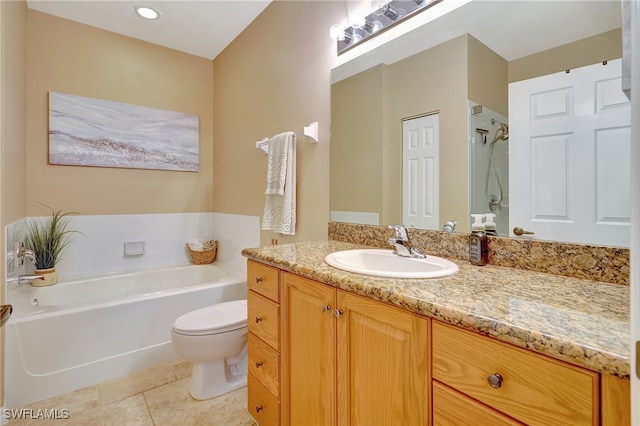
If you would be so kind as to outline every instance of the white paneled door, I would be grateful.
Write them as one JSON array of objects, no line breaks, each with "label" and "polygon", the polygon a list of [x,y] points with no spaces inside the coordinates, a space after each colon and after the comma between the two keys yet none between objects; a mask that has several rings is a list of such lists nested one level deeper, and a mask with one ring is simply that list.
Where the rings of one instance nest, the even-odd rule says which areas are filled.
[{"label": "white paneled door", "polygon": [[621,59],[602,63],[509,84],[509,127],[510,225],[534,232],[533,238],[629,247],[630,240],[631,150],[630,102],[621,90]]},{"label": "white paneled door", "polygon": [[438,113],[411,119],[403,120],[403,224],[407,226],[428,229],[439,229],[439,115]]}]

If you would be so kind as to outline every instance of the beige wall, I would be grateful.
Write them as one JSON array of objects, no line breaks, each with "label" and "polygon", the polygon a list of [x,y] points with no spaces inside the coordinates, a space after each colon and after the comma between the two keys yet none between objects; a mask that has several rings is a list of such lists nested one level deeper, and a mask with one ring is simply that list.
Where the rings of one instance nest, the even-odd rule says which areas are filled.
[{"label": "beige wall", "polygon": [[267,161],[266,155],[255,148],[255,142],[281,132],[291,130],[297,131],[312,121],[319,121],[319,144],[309,144],[305,139],[298,140],[297,171],[297,231],[294,237],[279,237],[272,232],[262,232],[261,244],[268,244],[271,238],[278,237],[279,243],[326,238],[329,216],[330,70],[335,60],[335,45],[328,36],[328,29],[332,23],[344,21],[344,2],[275,1],[226,49],[214,61],[214,133],[213,204],[217,212],[262,216],[265,200],[264,196]]},{"label": "beige wall", "polygon": [[25,113],[26,67],[26,42],[27,6],[25,1],[2,1],[1,5],[2,13],[2,61],[1,79],[2,106],[1,115],[2,125],[1,134],[2,160],[1,164],[2,182],[0,198],[1,202],[2,226],[8,224],[25,217],[26,168],[25,161],[26,152],[25,147],[26,117]]},{"label": "beige wall", "polygon": [[622,38],[621,29],[617,29],[587,38],[536,54],[509,62],[508,77],[509,83],[548,74],[593,64],[606,60],[622,58]]},{"label": "beige wall", "polygon": [[469,35],[468,64],[468,85],[469,89],[468,98],[469,100],[488,107],[498,112],[508,116],[508,62],[485,45],[473,37]]},{"label": "beige wall", "polygon": [[[29,10],[27,29],[27,118],[26,212],[28,216],[47,214],[45,209],[32,201],[39,201],[57,209],[77,211],[83,214],[120,214],[201,212],[213,210],[212,197],[213,140],[212,131],[213,101],[212,61],[179,52],[45,14]],[[185,172],[48,165],[48,91],[71,94],[182,112],[200,116],[200,172]]]},{"label": "beige wall", "polygon": [[[25,1],[16,1],[12,2],[2,1],[0,5],[0,49],[2,56],[0,64],[0,91],[1,95],[0,114],[0,229],[4,230],[5,226],[25,216],[25,153],[24,144],[26,123],[25,110],[25,85],[26,63],[25,58],[27,7]],[[4,328],[0,332],[0,385],[0,400],[4,401]],[[3,237],[0,241],[0,258],[7,259],[4,241],[4,232],[1,233]],[[6,303],[4,278],[0,287],[0,303]],[[5,264],[3,260],[0,264],[0,277],[5,277]]]},{"label": "beige wall", "polygon": [[[382,148],[383,138],[383,89],[386,65],[380,65],[331,85],[331,135],[332,139],[331,152],[331,177],[330,204],[333,211],[373,212],[383,216],[383,165],[384,157]],[[363,125],[354,125],[359,122]]]}]

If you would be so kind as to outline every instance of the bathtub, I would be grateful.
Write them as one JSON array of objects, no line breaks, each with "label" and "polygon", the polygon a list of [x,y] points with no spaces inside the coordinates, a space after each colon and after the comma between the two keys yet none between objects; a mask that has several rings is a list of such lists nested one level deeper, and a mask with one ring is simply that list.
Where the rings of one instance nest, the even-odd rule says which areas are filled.
[{"label": "bathtub", "polygon": [[171,346],[171,327],[176,318],[184,313],[216,303],[246,298],[246,278],[244,273],[216,264],[204,265],[192,265],[131,273],[108,275],[75,280],[61,280],[58,284],[48,287],[34,287],[25,285],[7,290],[8,300],[14,307],[13,315],[5,325],[5,408],[16,408],[166,362],[178,358]]}]

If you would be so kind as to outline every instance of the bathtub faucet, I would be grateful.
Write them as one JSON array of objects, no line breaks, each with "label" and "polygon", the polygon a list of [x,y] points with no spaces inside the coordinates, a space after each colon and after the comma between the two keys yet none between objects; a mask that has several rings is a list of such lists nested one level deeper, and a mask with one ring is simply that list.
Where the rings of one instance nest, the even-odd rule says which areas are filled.
[{"label": "bathtub faucet", "polygon": [[8,278],[6,281],[7,284],[16,282],[19,284],[27,282],[29,282],[37,280],[43,280],[46,278],[42,275],[19,275],[16,277],[12,278]]}]

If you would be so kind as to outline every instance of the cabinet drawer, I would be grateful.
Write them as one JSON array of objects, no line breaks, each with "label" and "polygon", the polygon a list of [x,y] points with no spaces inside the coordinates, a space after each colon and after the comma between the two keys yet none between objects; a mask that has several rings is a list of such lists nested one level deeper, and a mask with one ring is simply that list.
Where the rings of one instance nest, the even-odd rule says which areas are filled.
[{"label": "cabinet drawer", "polygon": [[248,288],[276,302],[279,302],[279,280],[278,282],[279,273],[279,269],[251,260],[247,260],[247,284]]},{"label": "cabinet drawer", "polygon": [[260,295],[252,291],[248,291],[248,316],[247,321],[248,331],[253,333],[273,348],[279,351],[279,314],[280,310],[279,305]]},{"label": "cabinet drawer", "polygon": [[249,375],[248,378],[248,406],[247,408],[249,412],[260,426],[280,425],[280,406],[279,401],[264,388],[256,379]]},{"label": "cabinet drawer", "polygon": [[[432,346],[433,356],[433,377],[455,389],[524,423],[557,425],[562,424],[582,425],[597,424],[599,420],[599,374],[522,349],[484,336],[438,322],[433,320]],[[490,377],[494,382],[495,388],[489,382]]]},{"label": "cabinet drawer", "polygon": [[444,385],[434,380],[433,385],[433,426],[460,426],[464,425],[473,426],[478,425],[509,426],[522,425],[522,424]]},{"label": "cabinet drawer", "polygon": [[263,342],[251,333],[248,336],[248,372],[252,375],[270,392],[275,396],[279,396],[279,365],[280,357],[277,351]]}]

